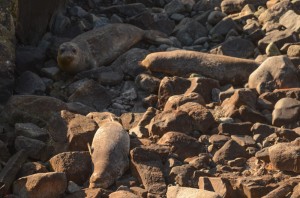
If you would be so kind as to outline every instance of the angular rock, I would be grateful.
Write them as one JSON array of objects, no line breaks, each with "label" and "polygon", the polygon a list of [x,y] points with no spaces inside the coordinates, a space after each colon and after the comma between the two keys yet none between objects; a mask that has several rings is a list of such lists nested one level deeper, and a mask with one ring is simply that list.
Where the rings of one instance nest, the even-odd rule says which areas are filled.
[{"label": "angular rock", "polygon": [[45,150],[46,145],[44,142],[37,140],[29,138],[22,136],[18,136],[15,140],[15,148],[18,152],[19,151],[24,149],[27,153],[30,158],[36,159],[40,159],[43,157]]},{"label": "angular rock", "polygon": [[190,102],[194,102],[203,105],[205,105],[205,102],[203,98],[200,94],[192,92],[191,93],[187,93],[178,95],[174,95],[170,97],[169,98],[166,103],[164,107],[164,111],[173,110],[177,109],[179,106],[184,105],[184,104]]},{"label": "angular rock", "polygon": [[49,137],[47,130],[43,129],[32,123],[16,123],[15,126],[15,131],[17,135],[23,136],[34,139],[40,140],[45,142]]},{"label": "angular rock", "polygon": [[259,40],[258,45],[258,47],[261,52],[265,52],[266,47],[272,42],[280,49],[286,43],[290,43],[297,42],[299,39],[296,33],[289,29],[287,29],[282,31],[278,30],[275,30],[268,33],[263,39]]},{"label": "angular rock", "polygon": [[231,29],[238,30],[239,30],[239,26],[230,18],[226,18],[222,20],[213,27],[209,32],[210,35],[226,35]]},{"label": "angular rock", "polygon": [[299,162],[298,164],[299,159],[298,152],[299,154],[300,146],[299,148],[300,143],[299,139],[296,139],[296,140],[290,143],[278,143],[274,145],[269,148],[269,152],[270,160],[274,168],[284,171],[292,171],[296,173],[300,172]]},{"label": "angular rock", "polygon": [[84,198],[82,197],[94,198],[101,197],[108,198],[109,194],[111,193],[110,191],[99,188],[86,188],[81,190],[80,190],[66,196],[66,198]]},{"label": "angular rock", "polygon": [[254,147],[256,144],[252,137],[248,135],[240,136],[242,135],[233,135],[231,136],[232,140],[236,141],[238,144],[245,148],[250,147]]},{"label": "angular rock", "polygon": [[227,179],[218,177],[201,177],[200,176],[198,184],[200,190],[201,189],[214,192],[225,198],[229,198],[233,196],[233,191],[232,187],[230,183]]},{"label": "angular rock", "polygon": [[239,157],[243,157],[247,158],[248,156],[248,155],[245,149],[236,142],[234,140],[230,140],[226,142],[222,148],[217,151],[214,155],[213,160],[215,163],[219,163],[223,164],[227,161],[230,160],[234,160],[234,159]]},{"label": "angular rock", "polygon": [[229,39],[224,42],[212,51],[216,53],[216,54],[223,55],[240,58],[249,58],[253,56],[255,47],[253,43],[250,41],[245,39],[237,38],[232,38],[234,39]]},{"label": "angular rock", "polygon": [[61,172],[65,173],[68,181],[72,181],[79,185],[83,185],[89,178],[92,172],[92,163],[90,155],[88,152],[78,151],[74,152],[66,152],[56,155],[49,160],[50,166],[54,172]]},{"label": "angular rock", "polygon": [[[198,130],[204,133],[207,133],[210,128],[215,124],[215,121],[213,116],[212,113],[203,106],[197,103],[192,102],[188,102],[180,106],[178,109],[187,113],[193,119],[191,125],[192,123],[193,130]],[[174,128],[173,131],[176,131]]]},{"label": "angular rock", "polygon": [[67,136],[69,144],[69,150],[72,151],[88,151],[87,143],[91,144],[94,136],[98,127],[96,123],[91,119],[87,117],[77,114],[74,118],[69,121],[68,125],[68,129]]},{"label": "angular rock", "polygon": [[197,184],[198,178],[195,178],[195,173],[196,169],[192,166],[189,164],[184,164],[180,166],[174,166],[170,171],[168,179],[168,183],[175,183],[181,186],[190,187],[197,187]]},{"label": "angular rock", "polygon": [[300,101],[295,99],[287,98],[281,98],[276,104],[274,108],[274,110],[272,114],[272,123],[276,126],[289,126],[289,124],[293,124],[300,121]]},{"label": "angular rock", "polygon": [[222,197],[218,194],[217,193],[204,190],[195,188],[184,187],[176,186],[170,186],[168,187],[167,196],[169,198],[184,198],[188,196],[190,198],[219,198]]},{"label": "angular rock", "polygon": [[160,83],[160,79],[157,78],[148,74],[142,73],[143,74],[139,74],[135,79],[135,83],[141,88],[146,91],[150,93],[157,93],[157,92],[159,88]]},{"label": "angular rock", "polygon": [[102,86],[96,82],[92,80],[86,84],[80,87],[69,97],[68,102],[79,102],[86,105],[94,108],[99,111],[101,111],[107,107],[111,102],[111,97],[108,93],[107,89]]},{"label": "angular rock", "polygon": [[47,198],[59,197],[60,196],[64,193],[67,187],[67,182],[66,175],[63,173],[49,172],[51,173],[39,173],[25,177],[20,178],[14,182],[13,189],[13,194],[19,196],[29,197],[36,198],[40,197]]},{"label": "angular rock", "polygon": [[220,125],[218,127],[219,134],[223,134],[238,135],[251,135],[251,131],[252,123],[248,122],[243,122],[241,123],[220,123]]},{"label": "angular rock", "polygon": [[175,28],[173,32],[178,39],[184,46],[188,46],[192,45],[195,40],[201,37],[203,37],[207,36],[208,32],[206,28],[195,20],[190,18],[184,18]]},{"label": "angular rock", "polygon": [[47,168],[43,164],[36,162],[28,162],[24,164],[18,173],[18,178],[27,176],[32,175],[38,173],[44,173],[48,172]]},{"label": "angular rock", "polygon": [[12,124],[19,123],[32,122],[32,123],[45,125],[49,121],[53,114],[67,108],[65,103],[55,98],[46,96],[29,96],[23,95],[17,96],[17,95],[10,98],[6,105],[1,113],[3,119]]},{"label": "angular rock", "polygon": [[287,55],[290,57],[299,57],[300,55],[300,45],[291,45],[288,49],[287,51]]},{"label": "angular rock", "polygon": [[269,58],[262,63],[249,77],[248,83],[250,88],[255,88],[259,94],[263,93],[268,91],[271,92],[276,89],[300,87],[300,82],[297,76],[297,73],[295,67],[291,61],[285,56],[275,56]]},{"label": "angular rock", "polygon": [[184,160],[184,159],[192,157],[197,156],[201,153],[204,153],[206,150],[205,145],[201,143],[194,138],[182,133],[176,132],[168,132],[161,137],[157,143],[157,144],[162,145],[167,145],[171,147],[171,152],[176,154],[177,155],[179,159]]},{"label": "angular rock", "polygon": [[167,188],[164,177],[163,170],[163,166],[160,158],[158,154],[154,152],[150,152],[142,148],[138,147],[130,151],[131,161],[132,164],[131,167],[133,173],[139,180],[144,186],[148,193],[159,195],[163,196],[166,192],[166,188]]},{"label": "angular rock", "polygon": [[45,93],[46,87],[44,83],[40,77],[36,74],[32,72],[28,71],[25,71],[16,81],[15,89],[16,93],[17,93],[21,95],[32,95],[36,94],[37,95],[41,95]]},{"label": "angular rock", "polygon": [[0,174],[0,178],[1,186],[2,184],[5,185],[1,187],[0,194],[2,196],[4,196],[9,190],[14,181],[15,180],[18,173],[22,166],[25,162],[27,158],[27,156],[26,151],[22,150],[21,150],[15,154],[10,158],[6,164],[6,166],[1,170]]},{"label": "angular rock", "polygon": [[116,191],[110,194],[109,197],[110,198],[120,198],[124,197],[125,198],[125,197],[132,198],[138,198],[140,197],[131,192],[126,190],[119,190],[117,191]]},{"label": "angular rock", "polygon": [[288,10],[285,14],[280,17],[279,23],[286,27],[287,28],[292,30],[296,32],[299,32],[300,30],[300,15],[296,14],[295,11],[291,10]]},{"label": "angular rock", "polygon": [[169,111],[164,111],[160,113],[153,117],[148,127],[149,131],[149,134],[154,135],[162,136],[166,133],[170,131],[176,131],[184,133],[188,133],[192,132],[193,128],[193,124],[194,120],[189,115],[186,111],[178,110],[167,110]]}]

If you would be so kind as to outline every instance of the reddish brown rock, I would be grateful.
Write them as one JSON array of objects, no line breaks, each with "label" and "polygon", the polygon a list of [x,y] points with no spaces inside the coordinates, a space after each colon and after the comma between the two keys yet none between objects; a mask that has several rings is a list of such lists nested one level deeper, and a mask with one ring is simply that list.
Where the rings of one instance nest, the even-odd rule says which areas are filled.
[{"label": "reddish brown rock", "polygon": [[20,196],[26,197],[39,198],[41,197],[46,198],[52,198],[61,196],[65,191],[67,187],[67,182],[66,175],[63,173],[49,172],[51,173],[39,173],[25,177],[16,180],[13,186],[13,194]]},{"label": "reddish brown rock", "polygon": [[111,193],[110,191],[99,188],[86,188],[75,192],[71,194],[66,196],[66,198],[84,198],[82,197],[91,198],[108,198],[110,193]]},{"label": "reddish brown rock", "polygon": [[176,109],[180,106],[188,102],[194,102],[203,105],[205,105],[205,102],[203,98],[200,94],[192,92],[191,93],[187,93],[178,95],[171,96],[167,101],[164,107],[164,111],[170,110],[173,109],[175,110]]},{"label": "reddish brown rock", "polygon": [[79,185],[83,185],[89,178],[92,172],[92,167],[91,158],[89,152],[77,151],[75,152],[69,152],[61,153],[53,157],[49,160],[50,166],[55,172],[61,172],[65,173],[68,181],[72,181]]},{"label": "reddish brown rock", "polygon": [[290,143],[279,143],[272,146],[268,149],[269,151],[270,160],[274,168],[284,171],[292,171],[298,173],[300,172],[300,164],[298,163],[300,159],[298,154],[300,151],[300,140],[299,138],[294,141]]},{"label": "reddish brown rock", "polygon": [[115,120],[116,121],[120,121],[118,117],[114,114],[109,112],[91,112],[85,116],[95,121],[98,125],[99,126],[100,126],[108,120],[111,121],[111,119]]},{"label": "reddish brown rock", "polygon": [[219,194],[220,195],[224,198],[231,198],[233,195],[233,190],[231,185],[229,181],[226,179],[218,177],[201,177],[200,176],[198,184],[200,190],[201,189],[214,192]]},{"label": "reddish brown rock", "polygon": [[131,161],[131,168],[133,173],[139,180],[144,186],[148,193],[154,194],[162,196],[166,193],[166,186],[165,179],[163,173],[163,166],[160,158],[158,154],[152,151],[151,151],[138,147],[130,151]]},{"label": "reddish brown rock", "polygon": [[247,158],[248,156],[248,155],[245,149],[236,142],[233,140],[228,140],[223,146],[223,147],[218,150],[214,155],[213,160],[216,163],[226,164],[226,161],[233,160],[236,158],[240,157],[244,157]]},{"label": "reddish brown rock", "polygon": [[169,111],[164,111],[158,114],[154,117],[152,119],[150,123],[148,128],[151,135],[157,135],[161,137],[162,136],[167,132],[170,131],[176,131],[184,133],[188,133],[192,132],[193,128],[193,123],[194,121],[189,115],[186,111],[178,110],[167,110]]},{"label": "reddish brown rock", "polygon": [[205,152],[205,145],[201,143],[194,138],[182,133],[176,132],[168,132],[160,138],[160,139],[157,143],[157,144],[162,145],[168,145],[172,147],[171,152],[176,154],[179,158],[180,159],[185,160],[183,159],[196,156],[199,154]]},{"label": "reddish brown rock", "polygon": [[252,123],[248,122],[244,122],[240,123],[220,123],[218,127],[218,130],[219,134],[223,134],[238,135],[249,135],[251,134],[251,130],[250,130],[252,126]]},{"label": "reddish brown rock", "polygon": [[44,173],[48,172],[47,168],[43,164],[36,162],[28,162],[24,164],[18,173],[18,178],[27,176],[38,173]]},{"label": "reddish brown rock", "polygon": [[139,198],[139,196],[138,196],[133,193],[129,191],[121,190],[117,190],[119,191],[116,191],[110,194],[109,197],[110,198]]},{"label": "reddish brown rock", "polygon": [[77,114],[74,118],[69,121],[68,126],[68,131],[67,135],[69,144],[69,150],[72,151],[88,151],[87,143],[91,144],[95,133],[98,128],[97,124],[91,119],[87,117]]},{"label": "reddish brown rock", "polygon": [[219,194],[212,192],[200,189],[194,188],[185,187],[175,186],[170,186],[168,187],[167,196],[169,198],[186,198],[187,196],[190,198],[221,198],[221,196]]},{"label": "reddish brown rock", "polygon": [[136,127],[142,118],[144,114],[145,113],[123,113],[120,117],[122,125],[125,130],[129,130],[134,127]]}]

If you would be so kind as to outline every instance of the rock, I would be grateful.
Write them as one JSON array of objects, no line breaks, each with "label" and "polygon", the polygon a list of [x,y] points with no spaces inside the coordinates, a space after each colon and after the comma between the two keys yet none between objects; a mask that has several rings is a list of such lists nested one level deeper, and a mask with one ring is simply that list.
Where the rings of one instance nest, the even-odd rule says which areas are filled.
[{"label": "rock", "polygon": [[39,127],[36,125],[32,123],[16,123],[15,126],[15,130],[16,134],[20,136],[24,136],[29,138],[36,139],[41,141],[46,142],[49,137],[48,131],[44,129]]},{"label": "rock", "polygon": [[131,77],[135,77],[141,73],[145,71],[145,69],[139,66],[138,61],[142,61],[149,53],[149,51],[137,48],[132,48],[120,56],[112,63],[111,67],[113,68],[117,68],[122,70],[124,74],[130,75]]},{"label": "rock", "polygon": [[77,191],[80,191],[81,189],[77,184],[72,181],[69,181],[68,183],[67,192],[69,193],[73,193]]},{"label": "rock", "polygon": [[130,189],[133,193],[142,198],[146,198],[147,196],[147,191],[144,189],[140,187],[131,187]]},{"label": "rock", "polygon": [[142,118],[144,114],[142,113],[123,113],[120,117],[122,125],[125,130],[129,130],[134,127],[138,125]]},{"label": "rock", "polygon": [[46,167],[42,164],[37,162],[28,162],[24,164],[23,164],[22,168],[19,171],[17,176],[18,178],[23,177],[24,177],[38,173],[47,173],[48,171]]},{"label": "rock", "polygon": [[221,197],[219,194],[205,190],[194,188],[185,187],[175,186],[169,186],[168,189],[167,194],[167,198],[184,198],[188,196],[188,197],[193,198],[219,198]]},{"label": "rock", "polygon": [[68,102],[79,102],[86,105],[94,108],[99,111],[101,111],[107,107],[111,102],[111,98],[109,94],[108,93],[107,89],[102,86],[94,81],[91,80],[86,84],[81,87],[80,87],[69,97]]},{"label": "rock", "polygon": [[220,123],[218,127],[218,130],[219,134],[223,134],[238,135],[249,135],[253,134],[251,132],[252,123],[248,122],[244,122],[240,123]]},{"label": "rock", "polygon": [[53,171],[65,173],[66,176],[68,181],[72,181],[81,186],[85,183],[84,182],[88,181],[89,177],[92,172],[92,163],[90,155],[88,152],[78,151],[74,152],[66,152],[56,155],[49,160],[50,166],[51,167]]},{"label": "rock", "polygon": [[205,102],[203,98],[200,94],[192,92],[191,93],[187,93],[178,95],[174,95],[170,97],[169,98],[166,103],[164,107],[164,111],[171,110],[173,109],[174,110],[178,108],[179,106],[184,105],[184,104],[190,102],[194,102],[203,105],[205,105]]},{"label": "rock", "polygon": [[242,136],[240,135],[233,135],[231,136],[232,140],[236,141],[239,145],[245,148],[250,147],[255,147],[256,143],[251,136],[247,135]]},{"label": "rock", "polygon": [[273,56],[277,56],[281,55],[281,54],[277,46],[272,41],[271,44],[270,42],[266,48],[266,53],[268,57]]},{"label": "rock", "polygon": [[191,11],[193,6],[195,3],[194,1],[187,1],[177,0],[173,0],[171,1],[169,2],[171,3],[166,4],[164,8],[167,14],[170,15],[175,14],[173,13],[177,13],[190,12]]},{"label": "rock", "polygon": [[91,148],[92,163],[94,168],[93,173],[90,178],[90,187],[96,187],[107,188],[110,186],[125,173],[129,166],[129,160],[128,158],[130,146],[130,141],[128,133],[124,129],[121,124],[115,121],[111,120],[101,125],[94,136]]},{"label": "rock", "polygon": [[7,144],[6,144],[0,140],[0,160],[3,162],[7,162],[11,156],[9,151],[7,147]]},{"label": "rock", "polygon": [[292,30],[288,29],[282,31],[278,30],[274,30],[270,32],[263,38],[258,42],[258,47],[261,52],[265,52],[266,49],[269,44],[273,42],[279,49],[286,43],[290,43],[297,42],[299,38],[298,37]]},{"label": "rock", "polygon": [[[67,182],[66,175],[63,173],[49,172],[51,173],[39,173],[25,177],[16,180],[13,186],[13,194],[19,196],[29,197],[36,198],[40,197],[49,198],[58,197],[62,195],[65,191],[67,187]],[[51,188],[48,187],[51,186]]]},{"label": "rock", "polygon": [[299,57],[300,55],[300,45],[291,45],[288,49],[287,51],[287,55],[290,57]]},{"label": "rock", "polygon": [[71,193],[73,194],[70,194],[65,197],[67,198],[79,198],[88,197],[92,198],[101,197],[108,198],[108,197],[111,192],[103,189],[101,188],[86,188],[81,190]]},{"label": "rock", "polygon": [[219,46],[217,48],[213,49],[216,54],[230,56],[240,58],[249,58],[253,56],[255,47],[253,43],[250,41],[245,39],[237,38],[232,38],[234,39],[229,39],[227,40]]},{"label": "rock", "polygon": [[195,40],[201,37],[203,37],[207,36],[207,32],[208,33],[206,28],[195,20],[190,18],[184,18],[175,28],[173,32],[178,39],[184,46],[188,46],[192,45]]},{"label": "rock", "polygon": [[214,153],[222,147],[225,143],[231,139],[230,136],[215,134],[213,135],[211,135],[208,141],[210,142],[208,143],[211,143],[210,147],[212,147],[210,153]]},{"label": "rock", "polygon": [[46,96],[26,96],[24,95],[18,96],[17,95],[10,98],[6,105],[1,113],[3,119],[12,124],[17,123],[31,122],[32,123],[45,125],[50,119],[54,113],[59,112],[64,109],[66,109],[66,104],[58,99]]},{"label": "rock", "polygon": [[162,145],[166,145],[171,146],[171,152],[176,154],[177,155],[179,159],[184,160],[184,159],[192,157],[197,156],[201,153],[204,153],[206,149],[205,148],[204,144],[201,143],[194,138],[182,133],[176,132],[171,132],[168,132],[161,137],[157,143],[157,144]]},{"label": "rock", "polygon": [[[209,110],[208,110],[203,106],[197,103],[192,102],[188,102],[178,107],[178,111],[179,110],[189,113],[187,114],[193,119],[191,125],[192,123],[193,130],[197,130],[203,132],[203,133],[207,133],[211,127],[215,124],[215,121],[213,116]],[[175,131],[177,130],[172,129]]]},{"label": "rock", "polygon": [[127,17],[132,17],[142,13],[146,11],[147,11],[147,9],[145,5],[141,3],[133,3],[133,4],[115,5],[107,7],[104,7],[106,8],[102,10],[103,14],[117,14],[118,16]]},{"label": "rock", "polygon": [[18,173],[22,166],[25,162],[27,159],[27,155],[25,151],[24,150],[20,150],[11,157],[6,164],[6,166],[1,170],[0,175],[0,179],[1,185],[4,184],[4,188],[2,185],[0,192],[0,195],[3,196],[8,192],[11,186],[15,180]]},{"label": "rock", "polygon": [[44,154],[46,145],[44,142],[37,140],[29,138],[22,136],[17,136],[15,140],[15,148],[18,152],[19,151],[24,149],[27,153],[30,158],[37,159],[42,159]]},{"label": "rock", "polygon": [[[65,0],[60,0],[40,2],[40,1],[33,0],[30,2],[20,2],[18,5],[18,19],[19,21],[16,27],[16,35],[20,41],[24,44],[36,45],[38,42],[47,31],[48,23],[50,20],[53,13],[58,9],[63,7],[66,2]],[[32,22],[29,25],[28,21]]]},{"label": "rock", "polygon": [[131,198],[139,198],[139,196],[138,196],[133,193],[129,191],[123,190],[118,190],[114,192],[109,195],[109,198],[121,198],[123,197],[126,198],[124,197],[128,198],[126,197]]},{"label": "rock", "polygon": [[267,9],[260,14],[258,18],[258,19],[261,24],[265,24],[268,22],[275,23],[273,22],[278,22],[281,16],[285,14],[290,8],[291,10],[292,5],[290,1],[288,0],[284,0],[277,3],[268,9]]},{"label": "rock", "polygon": [[143,185],[148,192],[149,193],[162,196],[166,193],[166,185],[163,172],[163,165],[160,158],[158,154],[152,151],[147,150],[139,147],[137,147],[130,151],[131,161],[132,165],[131,166],[132,172],[139,180]]},{"label": "rock", "polygon": [[189,134],[188,133],[192,132],[193,128],[193,123],[194,121],[189,115],[186,111],[178,110],[167,110],[169,111],[164,111],[160,113],[153,117],[148,127],[149,131],[149,132],[152,136],[155,135],[162,136],[166,133],[170,131],[176,131]]},{"label": "rock", "polygon": [[[240,84],[245,81],[248,77],[258,66],[256,62],[244,59],[230,57],[219,55],[207,54],[199,52],[188,51],[182,50],[174,50],[176,51],[161,52],[153,53],[148,55],[141,63],[142,66],[155,72],[161,72],[165,74],[180,76],[186,76],[191,73],[197,73],[219,81],[222,84],[231,83],[236,84]],[[224,71],[226,71],[226,75],[224,75]]]},{"label": "rock", "polygon": [[148,74],[142,73],[143,74],[139,74],[135,79],[135,83],[142,89],[150,93],[157,93],[159,88],[160,83],[160,79],[157,78],[153,76]]},{"label": "rock", "polygon": [[194,177],[198,177],[195,174],[196,169],[192,166],[189,164],[184,164],[180,166],[175,166],[171,169],[169,174],[168,181],[170,183],[175,183],[181,186],[192,187],[197,187],[197,181],[199,179]]},{"label": "rock", "polygon": [[209,12],[211,13],[209,14],[207,19],[208,23],[212,24],[210,25],[215,25],[220,21],[227,15],[220,11],[211,11],[213,12]]},{"label": "rock", "polygon": [[276,126],[287,126],[296,122],[299,122],[300,120],[300,101],[295,99],[287,98],[281,98],[276,104],[274,108],[274,110],[272,114],[272,124],[274,124]]},{"label": "rock", "polygon": [[226,18],[224,19],[219,22],[210,30],[209,29],[209,34],[212,35],[226,35],[231,29],[238,30],[239,30],[239,28],[237,24],[230,18]]},{"label": "rock", "polygon": [[299,32],[300,30],[300,24],[299,19],[300,21],[300,15],[296,14],[295,11],[291,10],[288,10],[285,14],[280,17],[279,22],[279,23],[287,28],[292,30],[296,32]]},{"label": "rock", "polygon": [[269,151],[270,161],[271,162],[273,167],[279,170],[286,171],[292,171],[296,173],[300,173],[300,168],[298,163],[299,159],[298,155],[299,149],[299,139],[296,139],[296,140],[290,143],[278,143],[268,148]]},{"label": "rock", "polygon": [[219,163],[223,164],[227,161],[229,160],[233,160],[238,157],[243,157],[247,158],[248,155],[243,147],[233,140],[230,140],[226,142],[223,147],[216,152],[213,158],[213,160],[215,163]]},{"label": "rock", "polygon": [[249,77],[248,83],[250,88],[255,88],[259,94],[263,93],[267,91],[271,92],[275,89],[280,88],[287,88],[300,87],[300,83],[297,76],[295,67],[291,61],[285,56],[275,56],[269,58],[260,65]]},{"label": "rock", "polygon": [[227,179],[218,177],[214,178],[215,177],[200,177],[199,180],[198,184],[199,188],[200,189],[214,192],[225,198],[229,198],[233,196],[233,191],[232,187],[230,183]]},{"label": "rock", "polygon": [[294,187],[290,184],[283,184],[281,185],[272,191],[268,193],[268,194],[261,198],[268,198],[283,197],[287,194],[290,194],[292,192],[293,188]]},{"label": "rock", "polygon": [[98,127],[96,123],[90,118],[77,114],[76,114],[74,118],[69,121],[68,125],[68,129],[67,136],[69,144],[69,147],[68,147],[70,151],[88,151],[88,145],[87,147],[88,142],[91,145],[94,136]]}]

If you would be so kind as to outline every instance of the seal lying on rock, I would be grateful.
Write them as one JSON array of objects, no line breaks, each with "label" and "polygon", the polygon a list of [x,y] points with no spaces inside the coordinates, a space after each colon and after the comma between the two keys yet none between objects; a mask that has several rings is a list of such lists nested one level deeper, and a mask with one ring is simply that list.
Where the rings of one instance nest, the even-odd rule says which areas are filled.
[{"label": "seal lying on rock", "polygon": [[197,73],[204,76],[218,80],[221,84],[230,83],[239,85],[246,82],[249,76],[260,64],[252,60],[238,58],[220,55],[210,54],[192,51],[180,50],[174,50],[176,51],[158,52],[152,53],[146,56],[146,57],[140,64],[144,67],[152,71],[157,72],[161,72],[170,75],[174,75],[178,76],[185,77],[192,73]]},{"label": "seal lying on rock", "polygon": [[144,39],[154,42],[161,43],[172,44],[171,40],[168,39],[164,34],[157,31],[149,30],[145,31],[132,25],[126,24],[108,24],[106,26],[89,31],[82,34],[76,37],[72,41],[61,44],[58,50],[57,61],[60,68],[62,70],[69,73],[76,73],[93,68],[93,67],[102,66],[110,63],[126,51],[135,44]]},{"label": "seal lying on rock", "polygon": [[103,188],[107,188],[115,182],[118,178],[122,176],[129,166],[129,157],[128,159],[130,144],[129,134],[125,131],[120,123],[115,121],[108,121],[99,128],[95,134],[92,142],[91,153],[94,170],[92,175],[90,179],[90,187],[92,188],[96,187]]}]

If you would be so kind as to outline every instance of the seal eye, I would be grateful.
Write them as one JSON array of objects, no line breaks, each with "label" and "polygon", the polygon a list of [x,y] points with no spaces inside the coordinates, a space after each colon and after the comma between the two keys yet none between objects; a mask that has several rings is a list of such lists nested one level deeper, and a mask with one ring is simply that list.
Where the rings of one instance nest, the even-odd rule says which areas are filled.
[{"label": "seal eye", "polygon": [[77,51],[74,47],[72,50],[73,53],[76,53]]},{"label": "seal eye", "polygon": [[65,51],[65,49],[63,48],[59,50],[61,52],[59,53],[64,53]]}]

